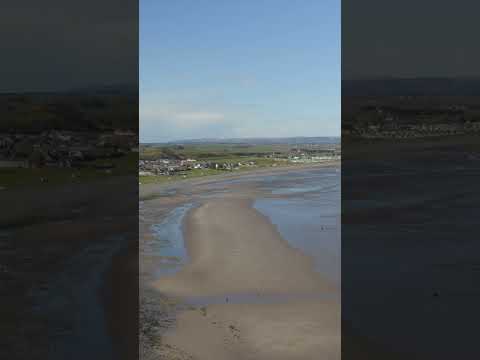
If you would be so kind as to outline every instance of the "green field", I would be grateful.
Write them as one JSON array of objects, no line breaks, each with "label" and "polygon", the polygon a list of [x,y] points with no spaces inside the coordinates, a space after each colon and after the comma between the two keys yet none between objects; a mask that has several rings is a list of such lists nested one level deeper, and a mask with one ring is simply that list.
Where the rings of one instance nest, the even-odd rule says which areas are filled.
[{"label": "green field", "polygon": [[231,161],[240,161],[254,157],[256,158],[265,156],[273,153],[278,154],[287,154],[291,147],[287,145],[253,145],[231,144],[204,144],[200,145],[185,145],[181,146],[175,145],[162,146],[158,145],[142,145],[140,149],[140,159],[156,159],[163,156],[170,158],[177,157],[182,159],[193,158],[198,160],[225,161],[225,159],[234,159]]},{"label": "green field", "polygon": [[267,159],[261,159],[257,161],[257,165],[253,167],[242,167],[235,170],[227,170],[205,169],[194,169],[187,171],[181,172],[177,174],[169,176],[163,176],[165,175],[157,176],[152,175],[150,176],[139,176],[139,181],[141,185],[155,183],[157,184],[172,183],[176,181],[207,176],[222,175],[231,174],[248,171],[251,171],[255,169],[260,169],[278,166],[296,166],[296,164],[282,161],[283,162],[278,162],[273,160]]},{"label": "green field", "polygon": [[159,184],[168,183],[191,178],[195,178],[199,177],[216,175],[228,173],[227,171],[211,169],[195,169],[188,171],[170,176],[139,176],[139,183],[144,184],[148,184],[155,183]]}]

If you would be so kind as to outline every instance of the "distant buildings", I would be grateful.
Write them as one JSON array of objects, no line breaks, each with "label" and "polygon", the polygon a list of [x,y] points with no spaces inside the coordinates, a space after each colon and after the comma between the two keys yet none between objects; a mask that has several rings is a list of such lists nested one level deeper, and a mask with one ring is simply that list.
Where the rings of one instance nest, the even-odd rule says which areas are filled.
[{"label": "distant buildings", "polygon": [[201,169],[210,169],[222,171],[234,171],[243,168],[250,168],[262,166],[261,160],[264,162],[263,166],[277,166],[278,164],[295,163],[310,163],[325,162],[335,160],[339,160],[341,155],[339,148],[326,149],[305,145],[305,149],[301,148],[296,148],[286,153],[270,153],[260,157],[256,160],[246,158],[244,161],[225,161],[205,160],[205,161],[188,158],[189,159],[178,159],[174,154],[169,158],[162,158],[151,160],[143,159],[139,160],[139,176],[169,176],[179,174],[186,174],[184,172]]},{"label": "distant buildings", "polygon": [[90,161],[101,158],[108,158],[123,155],[138,148],[138,136],[130,132],[117,132],[109,133],[87,132],[59,131],[52,130],[37,134],[0,134],[0,167],[71,167],[80,164],[85,161]]},{"label": "distant buildings", "polygon": [[[463,104],[436,104],[428,103],[426,99],[419,99],[404,97],[384,99],[378,99],[375,105],[365,105],[357,109],[354,113],[344,117],[342,125],[342,135],[363,138],[413,138],[455,135],[480,132],[480,116],[477,108],[471,108]],[[379,104],[383,101],[383,105]]]},{"label": "distant buildings", "polygon": [[173,159],[142,160],[139,160],[139,175],[141,176],[146,174],[151,175],[173,175],[180,172],[198,169],[232,170],[238,169],[242,166],[250,166],[252,165],[230,162],[200,161],[194,159],[180,160],[171,158]]}]

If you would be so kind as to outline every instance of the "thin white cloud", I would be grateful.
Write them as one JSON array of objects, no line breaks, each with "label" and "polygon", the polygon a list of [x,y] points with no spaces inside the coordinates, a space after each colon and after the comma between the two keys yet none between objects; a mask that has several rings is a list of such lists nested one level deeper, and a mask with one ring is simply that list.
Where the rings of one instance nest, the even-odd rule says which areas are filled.
[{"label": "thin white cloud", "polygon": [[225,115],[221,113],[200,111],[195,112],[180,112],[173,114],[173,119],[175,120],[175,124],[180,127],[202,126],[207,125],[218,124],[224,122],[225,118]]},{"label": "thin white cloud", "polygon": [[224,123],[226,115],[220,112],[201,109],[193,109],[189,106],[185,106],[168,104],[161,104],[155,105],[143,104],[140,108],[140,121],[146,123],[158,123],[167,124],[167,123],[176,128],[189,129]]}]

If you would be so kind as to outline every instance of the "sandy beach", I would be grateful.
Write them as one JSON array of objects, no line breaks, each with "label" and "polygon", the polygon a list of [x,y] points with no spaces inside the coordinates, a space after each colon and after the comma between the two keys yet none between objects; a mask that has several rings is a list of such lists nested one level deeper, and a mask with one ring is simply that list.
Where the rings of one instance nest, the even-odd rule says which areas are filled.
[{"label": "sandy beach", "polygon": [[[340,359],[340,317],[339,286],[315,271],[312,258],[287,242],[270,219],[253,207],[253,186],[235,188],[232,184],[229,190],[220,196],[204,199],[194,208],[189,210],[183,221],[183,232],[189,260],[175,273],[161,276],[152,282],[152,288],[165,299],[173,299],[177,304],[174,323],[162,331],[161,342],[155,355],[144,358],[217,360],[230,359]],[[150,206],[161,201],[157,199]]]},{"label": "sandy beach", "polygon": [[[225,304],[205,305],[201,311],[193,310],[182,312],[178,318],[176,329],[164,337],[164,343],[183,349],[201,359],[219,360],[224,359],[317,359],[320,353],[324,359],[339,359],[339,308],[335,300],[312,300],[312,295],[331,292],[333,287],[312,270],[311,259],[299,251],[290,247],[267,218],[252,208],[249,199],[222,199],[208,202],[190,213],[186,222],[186,238],[191,261],[178,273],[170,277],[165,277],[154,284],[165,295],[185,297],[212,296],[225,297]],[[261,297],[269,295],[294,295],[293,300],[289,298],[283,302],[273,304],[261,303]],[[249,303],[228,303],[243,294],[254,294]]]},{"label": "sandy beach", "polygon": [[298,250],[291,248],[265,216],[261,214],[251,207],[251,200],[230,198],[206,202],[200,208],[192,210],[187,218],[185,231],[187,247],[191,260],[181,271],[172,276],[164,277],[155,284],[163,294],[175,296],[207,296],[227,294],[311,294],[329,290],[328,283],[312,270],[311,259]]}]

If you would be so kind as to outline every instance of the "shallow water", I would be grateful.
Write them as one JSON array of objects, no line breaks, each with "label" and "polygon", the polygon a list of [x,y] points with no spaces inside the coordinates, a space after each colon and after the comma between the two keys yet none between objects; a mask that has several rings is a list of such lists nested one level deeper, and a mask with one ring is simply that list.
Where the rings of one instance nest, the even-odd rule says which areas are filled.
[{"label": "shallow water", "polygon": [[313,258],[316,271],[338,284],[340,283],[341,254],[340,227],[340,173],[333,168],[325,168],[294,175],[288,179],[282,178],[272,181],[264,188],[274,194],[290,196],[281,198],[269,197],[255,199],[254,207],[269,218],[276,225],[283,238],[288,241],[290,245],[300,250]]},{"label": "shallow water", "polygon": [[145,243],[141,253],[160,257],[159,266],[155,275],[159,276],[164,274],[173,273],[179,270],[188,260],[188,255],[185,247],[182,226],[186,213],[195,206],[191,203],[186,203],[174,209],[165,217],[161,223],[153,225],[151,229],[154,235],[153,240]]},{"label": "shallow water", "polygon": [[[279,175],[265,175],[259,174],[237,179],[220,180],[208,185],[208,190],[197,197],[200,201],[213,197],[222,196],[226,193],[240,190],[228,188],[234,184],[247,184],[258,190],[258,195],[254,202],[254,208],[269,218],[272,223],[276,225],[283,238],[293,247],[297,248],[314,260],[314,269],[338,285],[340,280],[340,172],[337,167],[306,170]],[[185,247],[183,235],[183,223],[186,213],[196,205],[192,202],[180,206],[174,209],[158,224],[152,225],[153,239],[145,243],[142,250],[143,255],[158,256],[160,260],[154,275],[156,277],[177,272],[188,260],[188,255]]]},{"label": "shallow water", "polygon": [[[70,359],[77,360],[89,358],[114,359],[119,358],[109,334],[104,312],[104,305],[100,293],[105,275],[111,265],[111,261],[114,255],[127,246],[126,238],[118,236],[88,247],[69,261],[63,273],[53,275],[51,280],[47,283],[31,289],[30,294],[33,301],[33,311],[40,316],[49,316],[49,332],[50,346],[49,359]],[[74,344],[81,343],[86,344],[79,350]],[[85,273],[85,267],[91,270]]]}]

